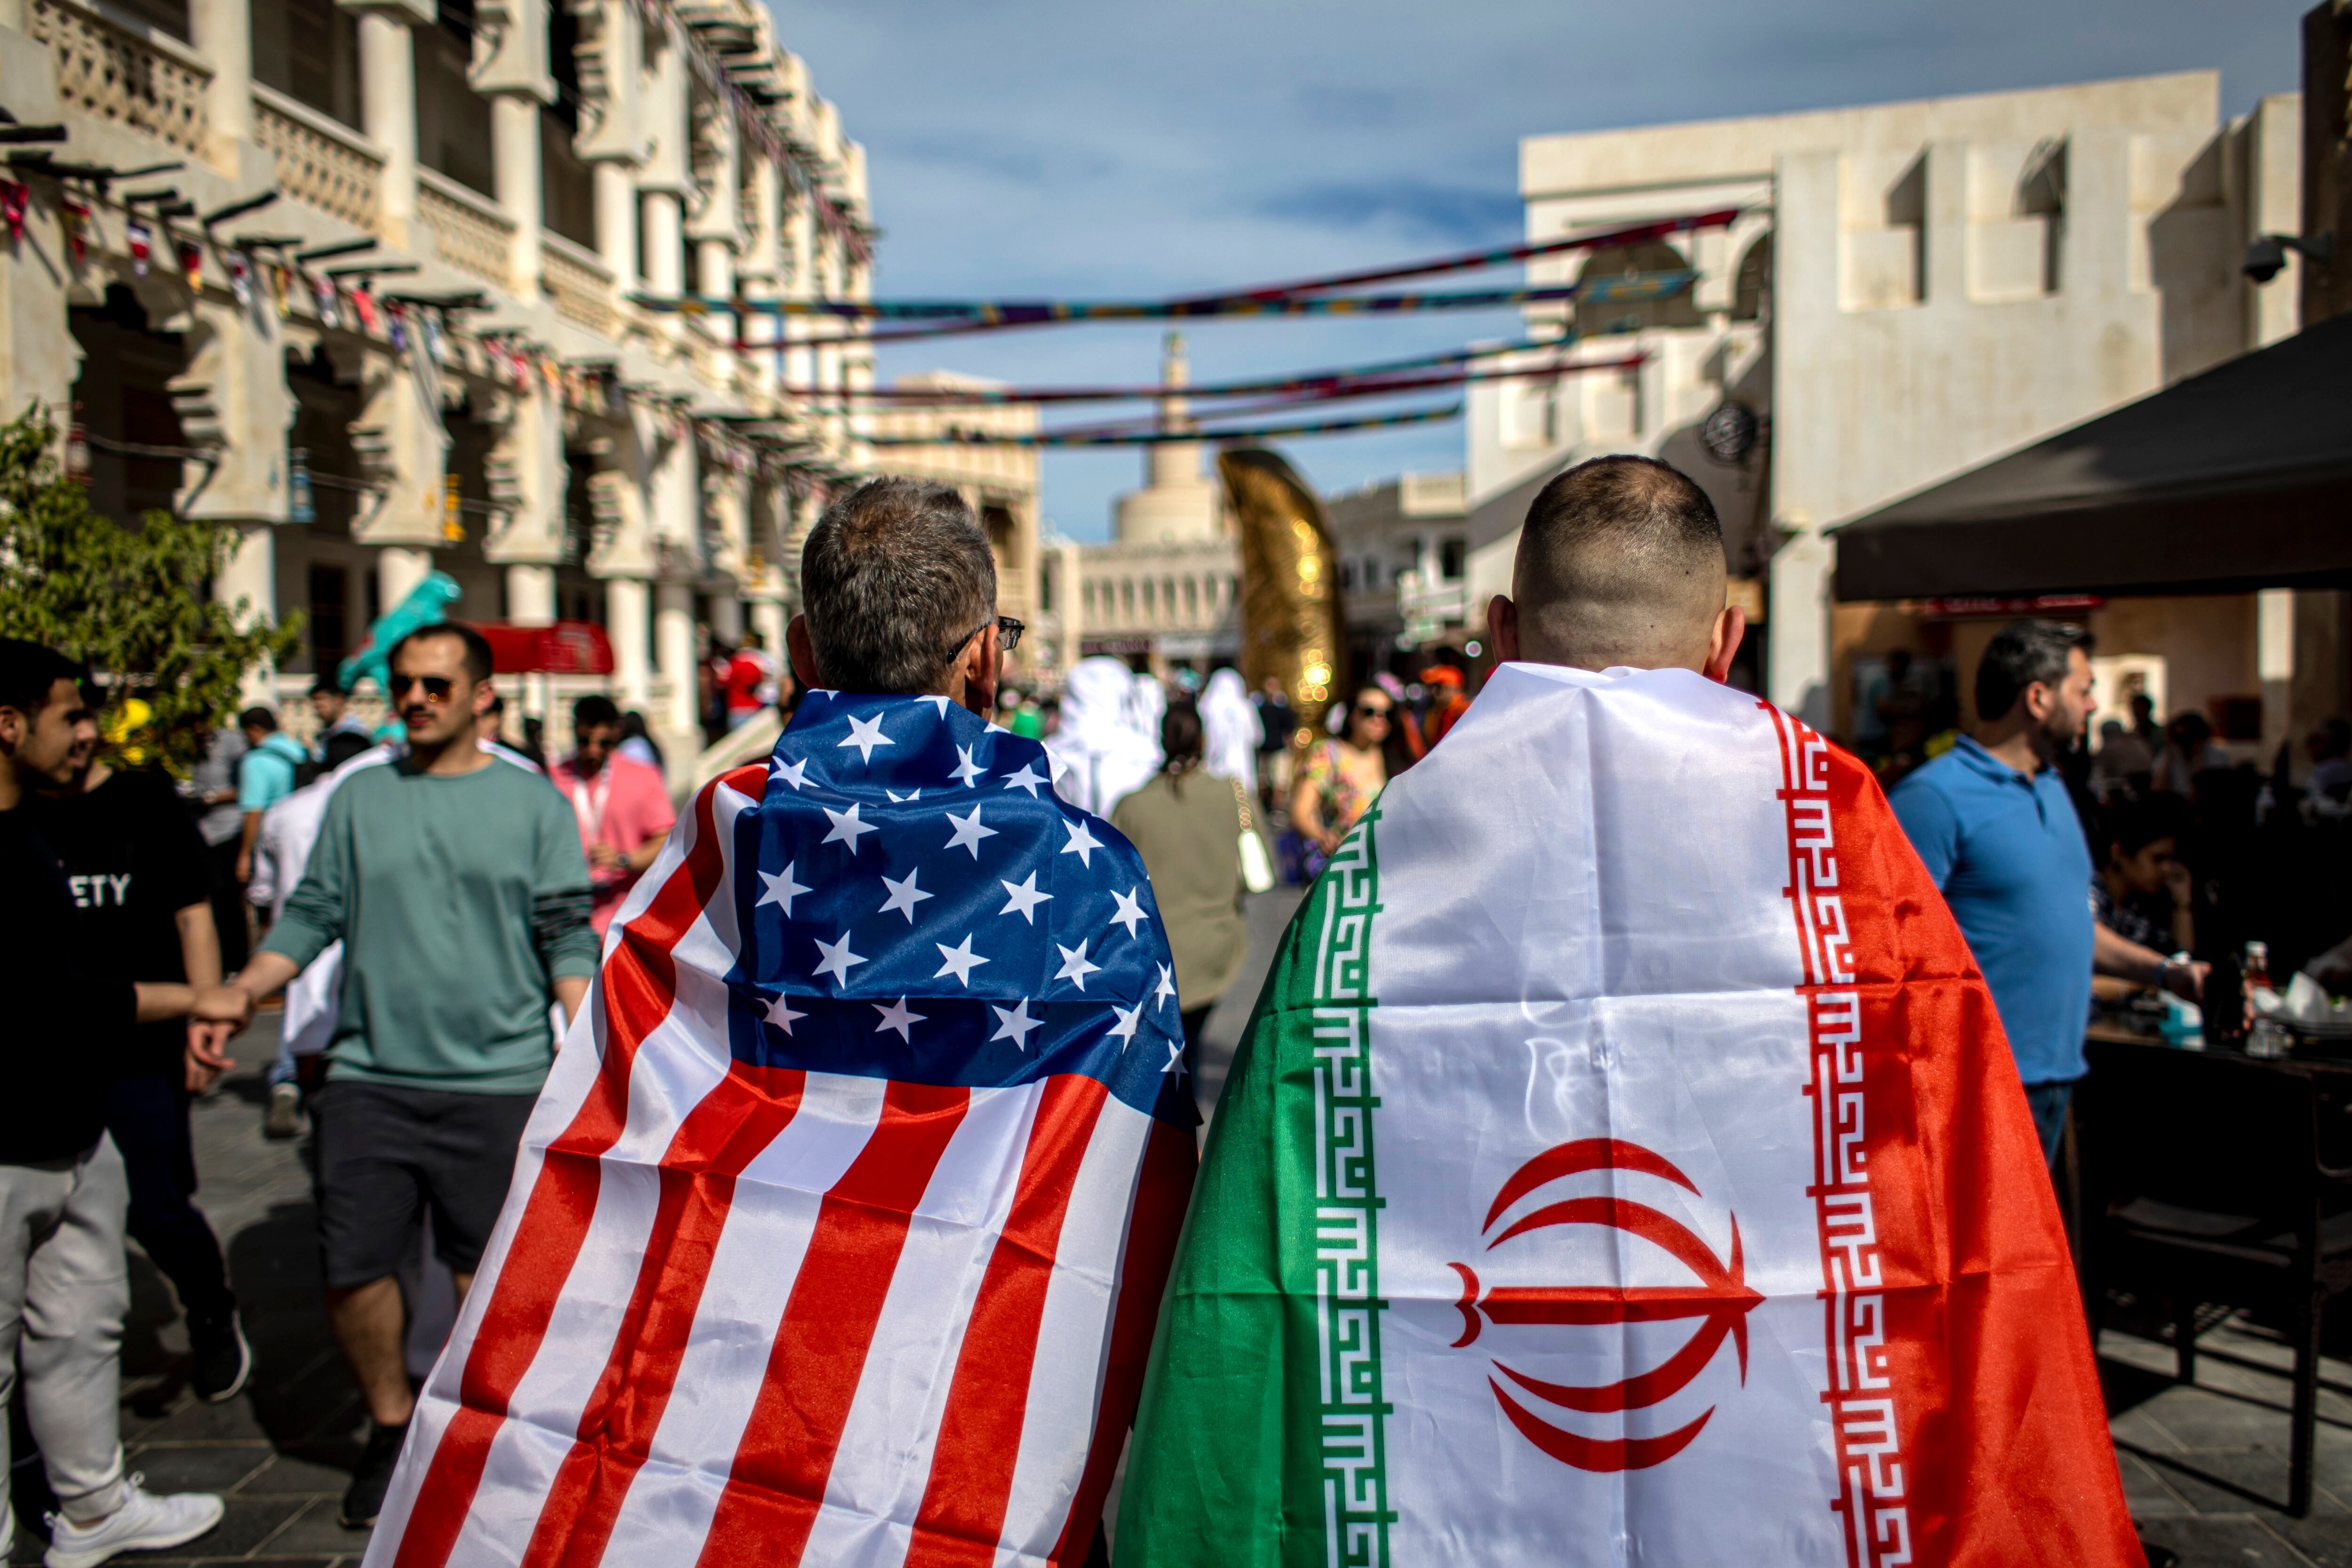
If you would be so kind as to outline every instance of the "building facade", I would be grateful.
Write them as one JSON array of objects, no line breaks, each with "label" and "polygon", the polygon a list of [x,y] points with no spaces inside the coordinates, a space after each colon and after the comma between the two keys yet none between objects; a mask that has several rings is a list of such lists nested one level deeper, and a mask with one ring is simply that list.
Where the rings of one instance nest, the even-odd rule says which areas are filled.
[{"label": "building facade", "polygon": [[[644,710],[675,762],[697,751],[697,643],[758,626],[780,647],[798,539],[829,492],[871,465],[836,394],[871,375],[868,353],[834,320],[747,311],[660,312],[640,300],[690,295],[758,302],[866,296],[871,256],[864,159],[760,5],[731,0],[0,0],[0,100],[20,126],[61,125],[65,140],[9,149],[12,233],[0,256],[0,414],[68,409],[97,503],[123,522],[151,506],[234,525],[241,544],[215,592],[252,615],[306,614],[303,646],[281,671],[258,673],[252,696],[296,690],[361,642],[370,621],[436,570],[459,583],[457,616],[530,626],[574,618],[607,628],[617,698]],[[571,680],[519,683],[560,740]]]},{"label": "building facade", "polygon": [[1479,637],[1485,605],[1471,603],[1467,580],[1468,542],[1465,476],[1459,472],[1410,473],[1327,497],[1324,507],[1338,556],[1343,611],[1350,648],[1349,679],[1360,681],[1383,670],[1413,678],[1430,644],[1460,646]]},{"label": "building facade", "polygon": [[[2207,71],[1767,117],[1524,140],[1520,169],[1528,237],[1735,207],[1735,223],[1669,240],[1532,264],[1531,282],[1689,266],[1701,275],[1688,297],[1654,303],[1530,310],[1531,336],[1580,336],[1567,356],[1641,363],[1591,374],[1477,384],[1471,391],[1468,451],[1474,599],[1506,590],[1527,486],[1581,458],[1619,450],[1656,454],[1700,479],[1723,514],[1735,576],[1761,575],[1763,684],[1774,701],[1843,733],[1859,659],[1906,646],[1969,670],[1982,637],[1911,607],[1832,605],[1832,526],[2294,331],[2296,268],[2264,286],[2239,272],[2249,239],[2298,229],[2300,102],[2281,95],[2232,121],[2220,117],[2218,74]],[[2175,708],[2263,690],[2292,595],[2156,602],[2093,619],[2111,630],[2101,654],[2168,660]]]}]

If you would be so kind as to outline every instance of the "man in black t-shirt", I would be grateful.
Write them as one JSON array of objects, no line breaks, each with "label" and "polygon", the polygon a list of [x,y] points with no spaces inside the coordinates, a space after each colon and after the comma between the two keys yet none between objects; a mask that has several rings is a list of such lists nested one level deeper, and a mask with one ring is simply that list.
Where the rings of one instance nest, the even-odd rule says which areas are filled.
[{"label": "man in black t-shirt", "polygon": [[[114,771],[92,762],[94,738],[75,747],[66,781],[38,783],[33,820],[65,870],[82,931],[109,964],[135,979],[218,985],[222,972],[205,843],[165,776],[142,771]],[[189,1058],[187,1026],[170,1021],[134,1026],[111,1055],[107,1126],[122,1156],[130,1182],[129,1231],[174,1286],[189,1326],[192,1388],[208,1402],[225,1402],[242,1390],[252,1367],[217,1237],[191,1199],[197,1188],[188,1111],[193,1091],[209,1086],[214,1069]]]},{"label": "man in black t-shirt", "polygon": [[[127,1182],[122,1163],[105,1130],[107,1046],[134,1024],[196,1015],[219,1025],[242,1025],[251,1009],[241,991],[131,981],[77,922],[69,884],[26,805],[31,784],[69,780],[72,748],[95,730],[79,693],[80,669],[50,650],[13,639],[0,639],[0,1409],[8,1405],[21,1374],[26,1419],[58,1508],[50,1523],[49,1561],[98,1564],[122,1552],[176,1547],[215,1528],[225,1511],[217,1496],[150,1493],[124,1469],[119,1430],[120,1341],[130,1294],[122,1248]],[[11,1557],[16,1525],[6,1491],[0,1489],[0,1558]],[[9,1474],[7,1423],[0,1423],[0,1475]]]}]

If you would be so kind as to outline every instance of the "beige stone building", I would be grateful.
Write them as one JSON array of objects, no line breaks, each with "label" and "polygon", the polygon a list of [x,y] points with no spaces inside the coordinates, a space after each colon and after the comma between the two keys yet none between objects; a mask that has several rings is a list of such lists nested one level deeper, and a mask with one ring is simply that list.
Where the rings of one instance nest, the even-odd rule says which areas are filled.
[{"label": "beige stone building", "polygon": [[[1988,624],[1930,616],[1918,605],[1832,605],[1829,527],[2294,331],[2297,259],[2266,286],[2239,271],[2251,238],[2299,230],[2299,100],[2278,95],[2234,121],[2220,116],[2218,73],[2203,71],[1767,117],[1525,139],[1520,153],[1528,237],[1737,206],[1737,222],[1681,239],[1533,266],[1533,281],[1688,265],[1702,275],[1689,298],[1644,306],[1587,306],[1574,315],[1581,357],[1647,356],[1633,370],[1473,386],[1467,447],[1473,599],[1504,590],[1525,502],[1543,478],[1584,457],[1622,449],[1658,454],[1702,479],[1724,513],[1736,573],[1762,576],[1762,629],[1750,652],[1769,697],[1817,723],[1842,729],[1849,714],[1855,660],[1903,645],[1950,661],[1963,695]],[[2294,595],[2120,601],[2093,616],[2104,656],[2159,662],[2173,710],[2276,689],[2278,659],[2294,647]],[[1528,313],[1536,334],[1562,333],[1570,315],[1556,308]],[[2266,713],[2262,742],[2273,746],[2292,723],[2283,706]]]},{"label": "beige stone building", "polygon": [[[876,472],[920,478],[952,486],[961,493],[985,528],[996,560],[1000,611],[1033,627],[1013,654],[1009,668],[1014,679],[1057,682],[1065,665],[1040,595],[1045,565],[1041,539],[1039,461],[1036,447],[1018,445],[943,441],[938,445],[893,445],[894,440],[923,441],[960,432],[995,437],[1032,435],[1040,427],[1036,405],[903,404],[879,407],[866,418]],[[894,391],[970,391],[1001,389],[1004,384],[950,372],[929,372],[896,379]]]},{"label": "beige stone building", "polygon": [[1385,669],[1413,677],[1423,650],[1433,642],[1460,645],[1477,637],[1484,604],[1471,604],[1467,581],[1468,542],[1465,475],[1455,472],[1410,473],[1326,497],[1325,509],[1338,556],[1343,610],[1350,647],[1350,679],[1360,680]]},{"label": "beige stone building", "polygon": [[[460,584],[459,616],[530,625],[590,620],[608,629],[618,698],[646,711],[675,763],[697,751],[695,659],[700,630],[730,639],[749,623],[778,641],[792,595],[791,546],[830,489],[871,466],[841,403],[805,394],[864,384],[868,357],[833,321],[751,313],[657,314],[636,295],[761,301],[864,296],[871,260],[864,156],[761,5],[725,0],[0,0],[0,101],[21,125],[61,124],[64,142],[13,145],[8,177],[28,187],[23,237],[0,249],[0,414],[71,406],[98,503],[122,521],[151,505],[235,525],[243,543],[216,593],[257,614],[307,613],[303,647],[281,671],[258,674],[253,694],[291,696],[360,642],[371,619],[437,569]],[[572,692],[604,681],[562,676],[519,680],[520,712],[544,712],[559,744]]]}]

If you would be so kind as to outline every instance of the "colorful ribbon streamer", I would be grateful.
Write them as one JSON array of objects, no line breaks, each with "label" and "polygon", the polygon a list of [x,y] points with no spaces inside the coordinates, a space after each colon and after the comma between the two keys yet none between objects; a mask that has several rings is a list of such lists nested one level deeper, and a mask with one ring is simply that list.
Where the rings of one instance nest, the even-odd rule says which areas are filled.
[{"label": "colorful ribbon streamer", "polygon": [[961,320],[981,325],[1021,325],[1054,321],[1362,314],[1498,308],[1581,300],[1602,302],[1654,300],[1678,293],[1696,281],[1695,270],[1676,270],[1612,276],[1583,284],[1433,294],[1421,292],[1323,297],[1230,295],[1193,300],[997,301],[730,299],[691,294],[668,297],[633,292],[631,301],[657,313],[704,314],[714,312],[769,316],[893,321]]},{"label": "colorful ribbon streamer", "polygon": [[1457,404],[1387,415],[1288,425],[1173,432],[1151,431],[1043,432],[1018,434],[954,431],[935,437],[866,437],[866,445],[879,447],[973,445],[1036,447],[1155,445],[1180,442],[1211,442],[1333,434],[1448,420],[1459,416],[1463,405]]}]

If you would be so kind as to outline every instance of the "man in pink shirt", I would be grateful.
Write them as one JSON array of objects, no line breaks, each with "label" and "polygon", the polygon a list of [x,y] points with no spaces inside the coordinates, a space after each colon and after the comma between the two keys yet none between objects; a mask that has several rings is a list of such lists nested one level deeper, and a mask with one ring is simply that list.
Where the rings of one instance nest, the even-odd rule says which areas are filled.
[{"label": "man in pink shirt", "polygon": [[593,694],[579,699],[573,707],[574,753],[551,769],[552,784],[572,803],[590,868],[593,889],[591,921],[600,940],[635,879],[653,863],[676,816],[661,773],[616,752],[622,734],[621,715],[611,699]]}]

